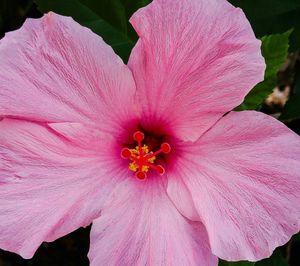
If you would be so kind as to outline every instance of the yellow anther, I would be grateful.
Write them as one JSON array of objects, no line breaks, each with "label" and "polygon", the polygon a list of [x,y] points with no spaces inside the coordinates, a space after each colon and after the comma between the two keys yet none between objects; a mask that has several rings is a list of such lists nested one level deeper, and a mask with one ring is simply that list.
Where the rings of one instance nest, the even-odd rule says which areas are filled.
[{"label": "yellow anther", "polygon": [[142,149],[144,152],[144,153],[148,154],[149,152],[148,146],[147,145],[143,145]]},{"label": "yellow anther", "polygon": [[[138,149],[130,149],[130,152],[135,155],[138,155],[139,153]],[[137,148],[138,148],[138,147],[137,146]]]},{"label": "yellow anther", "polygon": [[[149,157],[148,162],[153,163],[154,163],[154,162],[156,159],[156,157],[154,156],[150,158]],[[153,152],[148,153],[151,154],[153,154]]]},{"label": "yellow anther", "polygon": [[142,166],[142,167],[141,171],[144,172],[148,172],[149,168],[148,166]]},{"label": "yellow anther", "polygon": [[130,163],[129,165],[129,169],[132,171],[136,172],[138,168],[138,166],[134,163]]}]

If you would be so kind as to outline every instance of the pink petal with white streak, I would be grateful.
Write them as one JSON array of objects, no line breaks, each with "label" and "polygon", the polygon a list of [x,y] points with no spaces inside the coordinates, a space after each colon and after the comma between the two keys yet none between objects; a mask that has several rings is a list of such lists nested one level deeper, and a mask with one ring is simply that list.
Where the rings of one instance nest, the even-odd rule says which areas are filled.
[{"label": "pink petal with white streak", "polygon": [[[179,209],[183,209],[182,202],[172,183],[184,182],[191,194],[195,208],[201,220],[207,229],[213,253],[219,257],[228,260],[259,260],[270,256],[275,248],[286,243],[300,228],[300,138],[285,126],[273,118],[258,112],[246,111],[242,112],[232,112],[225,116],[211,129],[207,132],[194,144],[187,144],[181,147],[182,156],[173,170],[173,177],[170,173],[168,193]],[[189,215],[195,215],[195,211],[193,210]]]},{"label": "pink petal with white streak", "polygon": [[94,219],[100,215],[101,208],[105,200],[116,184],[122,180],[123,168],[119,168],[113,153],[109,151],[113,146],[110,138],[92,129],[85,129],[94,133],[95,138],[86,135],[82,138],[80,126],[68,125],[68,123],[52,126],[58,129],[64,128],[65,130],[56,131],[48,126],[8,119],[4,119],[0,124],[0,248],[20,254],[24,258],[31,258],[36,250],[43,241],[52,241],[80,227],[89,225]]},{"label": "pink petal with white streak", "polygon": [[202,224],[198,222],[190,222],[181,215],[172,204],[167,196],[161,180],[156,178],[146,180],[145,182],[138,181],[133,178],[127,180],[119,185],[113,193],[110,201],[107,202],[107,207],[102,210],[101,217],[93,222],[91,233],[91,241],[89,255],[91,266],[106,265],[175,265],[181,266],[188,265],[194,265],[217,266],[218,261],[216,257],[211,254],[206,232]]},{"label": "pink petal with white streak", "polygon": [[137,11],[130,20],[140,37],[130,56],[129,65],[136,81],[139,98],[143,110],[144,124],[150,123],[154,119],[167,124],[172,128],[176,135],[185,140],[195,140],[215,123],[222,115],[231,110],[242,102],[246,94],[259,82],[263,80],[265,65],[260,50],[260,42],[255,37],[250,25],[241,9],[235,8],[224,0],[154,0],[150,5]]},{"label": "pink petal with white streak", "polygon": [[134,103],[135,85],[130,70],[105,42],[97,35],[80,25],[71,18],[58,15],[51,12],[40,19],[27,19],[21,29],[8,33],[0,42],[0,116],[11,116],[33,121],[54,122],[76,122],[92,124],[106,131],[111,132],[119,131],[125,121],[134,117],[136,112]]}]

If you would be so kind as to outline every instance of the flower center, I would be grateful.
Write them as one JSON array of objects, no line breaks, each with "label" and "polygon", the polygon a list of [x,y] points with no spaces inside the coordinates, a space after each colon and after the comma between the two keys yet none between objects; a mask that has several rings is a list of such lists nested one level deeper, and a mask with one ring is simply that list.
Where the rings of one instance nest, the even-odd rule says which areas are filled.
[{"label": "flower center", "polygon": [[137,131],[133,134],[133,138],[138,144],[136,147],[131,149],[127,148],[123,148],[121,152],[121,158],[132,160],[129,164],[129,169],[137,174],[134,175],[139,179],[143,180],[147,177],[147,173],[151,168],[161,175],[165,174],[165,168],[161,165],[155,165],[156,156],[162,153],[166,154],[171,151],[171,147],[169,143],[165,142],[160,145],[160,149],[154,152],[149,150],[148,146],[142,143],[145,137],[143,132]]}]

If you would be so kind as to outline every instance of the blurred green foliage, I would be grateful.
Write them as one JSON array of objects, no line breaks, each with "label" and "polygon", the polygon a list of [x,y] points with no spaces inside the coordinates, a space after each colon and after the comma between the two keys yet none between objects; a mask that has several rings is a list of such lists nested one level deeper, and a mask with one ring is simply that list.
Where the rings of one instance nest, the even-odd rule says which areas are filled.
[{"label": "blurred green foliage", "polygon": [[277,83],[277,74],[280,69],[285,62],[287,58],[288,54],[289,42],[289,37],[292,32],[291,30],[281,34],[276,34],[262,37],[262,44],[261,48],[262,50],[262,54],[265,59],[266,67],[264,80],[255,86],[249,93],[246,97],[244,101],[236,110],[242,110],[257,109],[263,102],[272,91]]}]

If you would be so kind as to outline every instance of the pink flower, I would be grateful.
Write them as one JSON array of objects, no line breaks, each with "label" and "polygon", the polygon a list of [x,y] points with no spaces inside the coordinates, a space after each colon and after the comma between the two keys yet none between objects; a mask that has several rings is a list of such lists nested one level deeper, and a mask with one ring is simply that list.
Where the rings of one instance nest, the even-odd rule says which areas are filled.
[{"label": "pink flower", "polygon": [[140,37],[132,52],[128,66],[96,35],[69,18],[50,13],[39,19],[28,19],[21,29],[7,34],[0,43],[0,114],[4,118],[0,124],[0,247],[30,259],[43,241],[52,241],[82,226],[86,226],[93,222],[89,257],[92,265],[217,265],[217,256],[227,260],[257,260],[269,256],[276,247],[285,243],[299,230],[300,206],[300,138],[275,119],[254,111],[228,112],[243,101],[244,97],[254,85],[263,79],[265,64],[260,52],[260,43],[255,37],[243,12],[222,0],[155,0],[150,5],[136,12],[130,20]]}]

